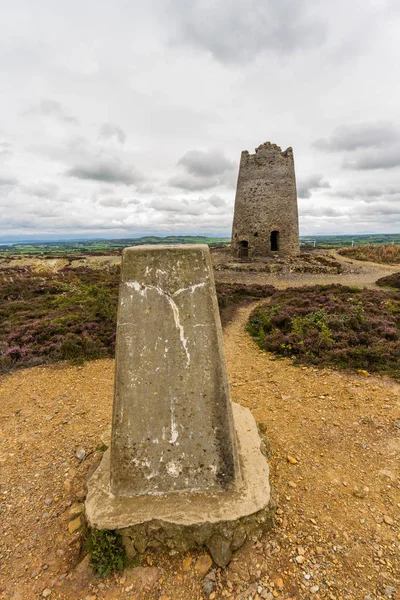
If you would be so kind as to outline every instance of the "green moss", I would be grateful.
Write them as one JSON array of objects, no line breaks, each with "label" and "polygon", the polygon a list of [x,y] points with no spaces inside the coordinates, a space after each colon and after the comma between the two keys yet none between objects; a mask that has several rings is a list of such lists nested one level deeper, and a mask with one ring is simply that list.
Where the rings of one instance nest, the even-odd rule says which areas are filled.
[{"label": "green moss", "polygon": [[105,577],[114,572],[124,568],[126,560],[126,555],[121,536],[118,532],[110,530],[92,530],[89,535],[87,542],[88,551],[91,553],[91,563],[93,568],[98,575]]}]

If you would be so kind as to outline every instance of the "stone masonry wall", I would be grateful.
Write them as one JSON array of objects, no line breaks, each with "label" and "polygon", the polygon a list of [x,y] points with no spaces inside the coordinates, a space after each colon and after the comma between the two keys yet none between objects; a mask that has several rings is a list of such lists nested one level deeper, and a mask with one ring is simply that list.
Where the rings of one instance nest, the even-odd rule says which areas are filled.
[{"label": "stone masonry wall", "polygon": [[[248,243],[248,256],[266,256],[274,254],[287,255],[295,255],[300,252],[299,237],[297,197],[293,153],[292,148],[282,151],[279,146],[267,142],[256,149],[255,154],[251,154],[247,151],[242,151],[238,178],[232,236],[232,249],[237,255],[243,241]],[[271,251],[271,235],[274,231],[279,232],[278,251]]]}]

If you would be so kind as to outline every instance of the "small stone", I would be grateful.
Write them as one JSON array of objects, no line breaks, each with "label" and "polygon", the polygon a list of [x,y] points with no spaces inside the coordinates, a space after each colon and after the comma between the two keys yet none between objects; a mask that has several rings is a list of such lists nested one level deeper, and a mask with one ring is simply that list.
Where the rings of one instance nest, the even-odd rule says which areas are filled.
[{"label": "small stone", "polygon": [[199,556],[195,564],[195,569],[199,576],[204,577],[211,567],[212,565],[212,561],[211,557],[207,554],[202,554],[204,555]]},{"label": "small stone", "polygon": [[284,586],[284,583],[282,578],[280,577],[276,577],[274,580],[274,582],[276,586],[279,590],[282,590]]},{"label": "small stone", "polygon": [[51,595],[52,591],[48,588],[47,587],[44,591],[43,589],[42,596],[45,598],[49,597]]},{"label": "small stone", "polygon": [[290,455],[287,456],[287,460],[290,464],[294,465],[298,464],[298,462],[296,458]]},{"label": "small stone", "polygon": [[[212,591],[214,586],[214,582],[208,578],[205,578],[202,583],[202,587],[203,591],[206,595],[211,597]],[[215,598],[215,593],[214,596]]]},{"label": "small stone", "polygon": [[298,555],[304,556],[305,555],[305,551],[304,547],[300,546],[299,545],[297,549]]},{"label": "small stone", "polygon": [[84,504],[79,502],[77,502],[73,504],[72,505],[69,509],[69,514],[70,518],[74,518],[82,514],[82,513],[84,509]]},{"label": "small stone", "polygon": [[51,498],[47,498],[44,500],[44,504],[48,506],[52,504],[53,500]]},{"label": "small stone", "polygon": [[78,515],[78,517],[69,522],[68,527],[69,532],[72,534],[78,531],[81,527],[81,519]]},{"label": "small stone", "polygon": [[393,586],[387,585],[384,591],[384,595],[389,598],[392,598],[393,594],[395,594],[396,590],[397,589]]},{"label": "small stone", "polygon": [[192,560],[191,556],[189,556],[184,559],[183,564],[182,566],[184,571],[185,571],[189,570],[192,562]]},{"label": "small stone", "polygon": [[317,593],[319,590],[319,586],[317,585],[315,585],[310,588],[310,592],[313,594]]},{"label": "small stone", "polygon": [[367,371],[362,369],[358,369],[357,372],[359,374],[365,377],[370,377],[370,373]]},{"label": "small stone", "polygon": [[317,546],[316,549],[316,553],[320,555],[323,553],[323,548],[319,546]]},{"label": "small stone", "polygon": [[368,487],[364,486],[362,489],[356,488],[353,490],[353,495],[359,498],[366,498],[369,492],[370,491]]},{"label": "small stone", "polygon": [[383,519],[385,523],[389,525],[393,525],[394,524],[394,520],[388,515],[384,515]]},{"label": "small stone", "polygon": [[76,452],[75,454],[77,458],[81,461],[85,458],[86,454],[86,452],[84,448],[79,448]]},{"label": "small stone", "polygon": [[30,578],[32,578],[32,579],[38,576],[40,571],[39,570],[35,570],[30,573]]},{"label": "small stone", "polygon": [[230,541],[226,539],[222,536],[218,534],[214,534],[208,542],[208,548],[211,554],[213,559],[217,565],[223,568],[228,564],[232,556],[232,550]]},{"label": "small stone", "polygon": [[263,598],[263,600],[273,600],[274,597],[272,593],[266,590],[264,590],[261,594],[261,598]]},{"label": "small stone", "polygon": [[305,559],[306,558],[302,555],[298,555],[298,557],[297,555],[295,559],[297,563],[297,564],[301,564],[304,563]]},{"label": "small stone", "polygon": [[209,600],[214,600],[216,598],[216,594],[217,593],[213,592],[209,595]]},{"label": "small stone", "polygon": [[296,483],[292,481],[288,481],[288,486],[294,489],[297,488],[297,484]]}]

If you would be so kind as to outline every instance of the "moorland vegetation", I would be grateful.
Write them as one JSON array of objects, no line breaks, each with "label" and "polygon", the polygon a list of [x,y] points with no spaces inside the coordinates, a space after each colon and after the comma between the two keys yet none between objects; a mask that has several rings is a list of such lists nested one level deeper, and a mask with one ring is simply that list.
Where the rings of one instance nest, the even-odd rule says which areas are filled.
[{"label": "moorland vegetation", "polygon": [[[306,364],[352,369],[363,369],[399,377],[400,361],[400,292],[349,288],[337,284],[279,290],[270,285],[248,285],[236,283],[217,283],[217,293],[223,324],[231,319],[238,305],[258,299],[269,298],[269,304],[255,310],[249,322],[249,331],[261,348]],[[86,360],[114,356],[118,289],[120,274],[119,266],[99,271],[84,267],[74,269],[66,267],[56,272],[38,272],[25,265],[24,267],[0,269],[0,371],[49,362],[68,360],[78,364]]]},{"label": "moorland vegetation", "polygon": [[367,245],[343,248],[338,252],[340,254],[356,260],[390,264],[400,264],[400,244],[382,244],[378,245],[366,244]]},{"label": "moorland vegetation", "polygon": [[[13,368],[63,360],[68,360],[78,363],[87,360],[114,356],[115,345],[117,304],[120,270],[118,266],[99,271],[84,267],[72,269],[65,268],[55,272],[35,272],[30,266],[0,270],[0,371],[6,371]],[[276,289],[272,286],[229,284],[217,284],[217,292],[223,320],[229,319],[231,308],[239,302],[270,296]]]},{"label": "moorland vegetation", "polygon": [[400,378],[400,292],[388,292],[350,287],[334,284],[297,288],[289,288],[275,293],[268,305],[258,307],[251,315],[247,329],[262,349],[283,356],[290,357],[299,363],[387,374],[395,378]]}]

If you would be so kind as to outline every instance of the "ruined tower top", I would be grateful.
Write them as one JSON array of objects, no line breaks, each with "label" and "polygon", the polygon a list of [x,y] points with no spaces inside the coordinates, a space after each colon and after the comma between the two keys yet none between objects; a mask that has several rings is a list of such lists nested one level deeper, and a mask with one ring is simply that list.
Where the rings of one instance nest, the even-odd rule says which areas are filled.
[{"label": "ruined tower top", "polygon": [[267,142],[255,149],[255,153],[251,154],[247,151],[242,151],[238,178],[232,236],[232,247],[235,253],[243,257],[266,256],[277,253],[283,255],[295,255],[299,253],[299,240],[297,199],[293,152],[291,146],[283,151],[278,145]]}]

